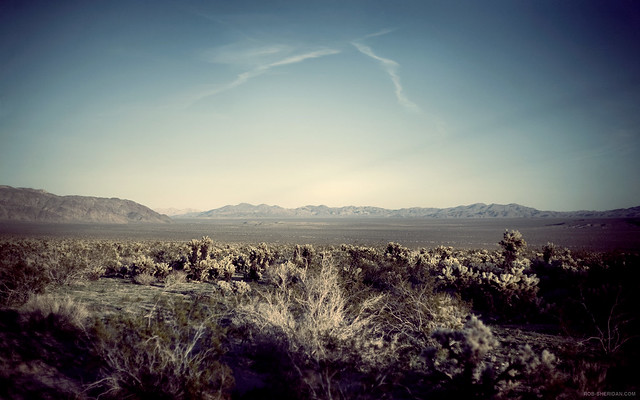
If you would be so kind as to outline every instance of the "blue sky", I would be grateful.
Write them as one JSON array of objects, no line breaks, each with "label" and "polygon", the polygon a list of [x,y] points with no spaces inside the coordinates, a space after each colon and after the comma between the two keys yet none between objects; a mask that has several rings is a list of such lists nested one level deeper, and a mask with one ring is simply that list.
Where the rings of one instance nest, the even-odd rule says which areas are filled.
[{"label": "blue sky", "polygon": [[518,203],[544,210],[610,209],[640,205],[640,7],[635,1],[368,1],[75,1],[43,2],[4,1],[0,6],[0,184],[44,189],[53,193],[127,198],[155,208],[168,207],[207,209],[244,202],[296,207],[311,204],[404,207],[445,207],[476,203]]}]

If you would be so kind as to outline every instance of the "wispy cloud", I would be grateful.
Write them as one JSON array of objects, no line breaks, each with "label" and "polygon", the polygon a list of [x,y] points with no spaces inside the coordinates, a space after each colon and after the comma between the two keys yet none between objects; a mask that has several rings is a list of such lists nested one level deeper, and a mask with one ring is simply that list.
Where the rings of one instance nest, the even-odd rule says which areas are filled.
[{"label": "wispy cloud", "polygon": [[[395,89],[395,93],[398,103],[405,108],[410,111],[416,112],[420,111],[420,108],[406,96],[399,76],[398,71],[400,64],[393,60],[381,57],[375,54],[370,47],[354,40],[351,44],[362,53],[370,57],[379,62],[390,78],[393,83]],[[364,38],[367,38],[384,35],[392,31],[393,30],[385,30],[365,36]]]},{"label": "wispy cloud", "polygon": [[270,63],[277,59],[281,59],[289,55],[294,49],[290,46],[283,44],[273,44],[256,46],[256,43],[252,40],[243,40],[234,43],[205,50],[201,53],[201,58],[208,63],[233,65],[245,68],[249,68]]},{"label": "wispy cloud", "polygon": [[320,50],[314,51],[307,53],[291,56],[281,60],[272,63],[267,65],[267,69],[280,66],[297,63],[309,59],[313,58],[317,58],[329,55],[340,53],[340,51],[335,49],[322,49]]},{"label": "wispy cloud", "polygon": [[396,30],[395,28],[391,29],[385,29],[366,35],[359,39],[353,41],[358,42],[359,42],[365,39],[371,38],[373,37],[382,36],[390,33]]},{"label": "wispy cloud", "polygon": [[[271,69],[288,65],[299,63],[309,59],[313,59],[340,53],[340,50],[325,48],[282,58],[277,60],[259,65],[248,71],[238,74],[234,80],[222,86],[215,88],[200,96],[196,101],[202,100],[203,98],[215,95],[229,90],[244,84],[250,80],[259,76],[265,73]],[[280,52],[275,47],[273,51],[267,51],[264,49],[254,54],[267,54],[271,55]]]}]

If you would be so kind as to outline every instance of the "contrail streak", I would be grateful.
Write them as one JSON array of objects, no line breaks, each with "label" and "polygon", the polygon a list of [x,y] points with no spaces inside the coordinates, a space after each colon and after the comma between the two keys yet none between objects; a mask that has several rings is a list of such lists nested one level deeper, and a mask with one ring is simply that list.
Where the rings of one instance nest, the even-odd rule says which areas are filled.
[{"label": "contrail streak", "polygon": [[341,52],[339,50],[331,49],[322,49],[313,51],[284,58],[278,61],[258,66],[251,70],[238,74],[236,79],[201,96],[196,101],[200,100],[206,97],[212,96],[231,89],[241,85],[252,79],[265,73],[270,69],[302,62],[308,59],[318,58],[339,53]]},{"label": "contrail streak", "polygon": [[[379,62],[385,71],[386,71],[394,85],[395,93],[398,103],[407,109],[414,112],[420,111],[418,106],[406,97],[397,71],[400,65],[396,61],[378,56],[373,51],[369,46],[356,42],[350,42],[355,47],[362,53],[370,57]],[[387,33],[387,31],[383,31],[369,36],[378,36]]]}]

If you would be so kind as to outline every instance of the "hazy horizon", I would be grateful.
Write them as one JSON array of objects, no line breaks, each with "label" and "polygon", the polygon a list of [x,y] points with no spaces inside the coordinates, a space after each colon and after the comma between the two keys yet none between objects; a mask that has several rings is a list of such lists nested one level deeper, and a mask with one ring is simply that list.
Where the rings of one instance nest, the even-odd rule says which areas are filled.
[{"label": "hazy horizon", "polygon": [[368,206],[395,209],[414,207],[446,208],[477,203],[516,204],[552,211],[605,210],[638,206],[640,188],[640,8],[634,2],[474,1],[358,1],[342,2],[270,1],[204,2],[163,0],[155,2],[119,1],[3,2],[0,6],[0,180],[0,184],[46,190],[54,194],[127,198],[154,209],[169,208],[207,210],[240,203],[277,205],[288,209],[321,203],[331,207]]}]

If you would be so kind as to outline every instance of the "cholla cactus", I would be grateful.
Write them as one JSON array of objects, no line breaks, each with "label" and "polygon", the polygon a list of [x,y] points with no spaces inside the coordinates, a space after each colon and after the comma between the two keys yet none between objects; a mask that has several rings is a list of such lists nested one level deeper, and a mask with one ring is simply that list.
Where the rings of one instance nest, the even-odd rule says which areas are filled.
[{"label": "cholla cactus", "polygon": [[235,293],[239,295],[242,295],[247,294],[251,292],[251,288],[249,284],[243,281],[237,281],[233,283],[233,288]]},{"label": "cholla cactus", "polygon": [[188,244],[191,250],[190,254],[188,258],[189,264],[193,266],[194,265],[201,259],[200,254],[200,244],[198,240],[194,239],[192,239]]},{"label": "cholla cactus", "polygon": [[503,239],[499,243],[503,250],[504,261],[506,266],[510,266],[516,260],[518,255],[526,248],[526,243],[521,234],[518,230],[510,231],[506,230],[503,236]]},{"label": "cholla cactus", "polygon": [[216,287],[220,290],[223,295],[233,294],[233,289],[232,285],[228,282],[226,281],[220,280],[216,282]]},{"label": "cholla cactus", "polygon": [[145,255],[139,255],[141,256],[136,256],[133,260],[131,264],[131,270],[133,275],[137,275],[145,273],[152,274],[155,272],[155,264],[154,260],[150,257]]},{"label": "cholla cactus", "polygon": [[154,266],[154,270],[153,275],[159,278],[163,279],[167,277],[172,270],[172,267],[167,263],[155,263]]},{"label": "cholla cactus", "polygon": [[194,264],[185,266],[184,271],[187,272],[187,278],[191,280],[202,281],[208,281],[211,275],[211,271],[215,268],[214,267],[217,261],[209,259],[204,260],[199,260]]},{"label": "cholla cactus", "polygon": [[312,260],[316,253],[316,252],[313,246],[308,244],[302,246],[298,245],[295,246],[293,256],[293,262],[298,265],[302,267],[308,267],[311,263]]},{"label": "cholla cactus", "polygon": [[493,335],[490,328],[486,326],[477,317],[472,315],[467,321],[461,330],[439,329],[432,334],[432,338],[436,340],[437,346],[425,351],[427,366],[444,380],[445,385],[453,384],[456,390],[463,392],[476,392],[480,391],[477,387],[482,385],[484,377],[491,368],[491,364],[484,361],[487,354],[498,346],[499,342]]},{"label": "cholla cactus", "polygon": [[211,274],[218,278],[222,278],[223,280],[230,281],[235,271],[235,266],[233,263],[233,259],[231,255],[228,255],[221,260],[213,260],[211,268]]},{"label": "cholla cactus", "polygon": [[[261,280],[264,272],[275,260],[278,255],[270,249],[268,245],[264,243],[260,243],[257,247],[250,246],[249,250],[248,263],[244,262],[240,270],[245,274],[245,278],[253,280]],[[239,265],[237,261],[235,265]]]},{"label": "cholla cactus", "polygon": [[412,263],[412,255],[409,249],[404,247],[397,243],[393,242],[388,242],[385,252],[385,257],[391,261],[398,264],[404,265],[408,265]]},{"label": "cholla cactus", "polygon": [[536,398],[560,398],[562,393],[566,391],[565,383],[569,377],[556,368],[559,359],[545,348],[540,355],[536,354],[528,343],[510,355],[507,362],[495,367],[490,376],[492,383],[500,398],[518,398],[522,393],[526,393]]}]

